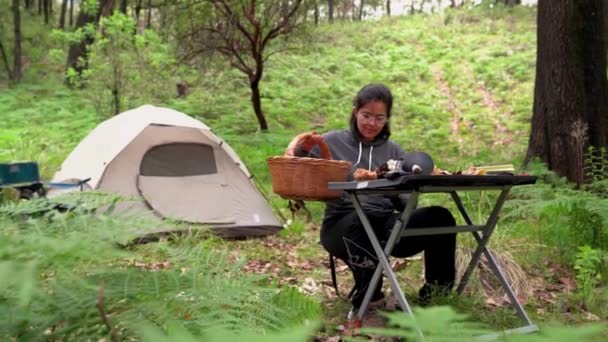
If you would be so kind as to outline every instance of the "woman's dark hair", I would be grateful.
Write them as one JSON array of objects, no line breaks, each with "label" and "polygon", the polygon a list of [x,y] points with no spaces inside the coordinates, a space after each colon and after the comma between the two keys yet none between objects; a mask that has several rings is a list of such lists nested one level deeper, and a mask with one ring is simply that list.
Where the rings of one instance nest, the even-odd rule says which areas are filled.
[{"label": "woman's dark hair", "polygon": [[[387,118],[391,118],[391,113],[393,101],[393,97],[389,88],[382,84],[369,84],[360,89],[353,101],[353,109],[350,120],[351,127],[358,133],[356,122],[356,114],[359,109],[369,103],[375,101],[380,101],[385,104],[387,112]],[[380,138],[387,139],[390,135],[390,125],[388,120],[378,137]]]}]

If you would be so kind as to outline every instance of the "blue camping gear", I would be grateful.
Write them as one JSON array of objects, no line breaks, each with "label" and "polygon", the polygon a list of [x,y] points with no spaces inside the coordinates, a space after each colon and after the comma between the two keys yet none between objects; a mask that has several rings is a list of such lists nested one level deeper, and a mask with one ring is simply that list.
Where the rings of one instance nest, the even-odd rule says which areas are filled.
[{"label": "blue camping gear", "polygon": [[66,189],[79,187],[82,192],[84,185],[91,179],[89,178],[75,182],[42,182],[40,178],[38,163],[29,161],[28,162],[6,163],[0,163],[0,189],[7,188],[13,188],[17,190],[21,199],[32,199],[36,195],[39,197],[46,197],[46,188],[61,188]]}]

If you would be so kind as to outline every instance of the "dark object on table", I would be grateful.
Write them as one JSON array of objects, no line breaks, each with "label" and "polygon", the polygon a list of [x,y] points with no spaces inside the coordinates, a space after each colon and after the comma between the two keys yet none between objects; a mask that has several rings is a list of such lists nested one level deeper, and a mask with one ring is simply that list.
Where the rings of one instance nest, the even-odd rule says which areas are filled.
[{"label": "dark object on table", "polygon": [[394,160],[390,160],[378,167],[377,172],[378,178],[382,178],[393,179],[401,176],[414,174],[427,175],[432,174],[434,167],[434,163],[431,156],[428,153],[418,151],[406,153],[402,159]]}]

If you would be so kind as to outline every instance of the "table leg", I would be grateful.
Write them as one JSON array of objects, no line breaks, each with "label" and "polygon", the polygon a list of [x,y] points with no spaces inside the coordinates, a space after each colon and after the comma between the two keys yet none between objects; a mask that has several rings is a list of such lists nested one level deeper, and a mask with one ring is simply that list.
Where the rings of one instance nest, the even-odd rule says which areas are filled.
[{"label": "table leg", "polygon": [[[498,279],[505,290],[511,302],[519,316],[528,326],[537,328],[530,319],[522,306],[519,302],[515,294],[499,266],[498,265],[495,258],[489,248],[487,248],[487,240],[484,244],[484,239],[487,233],[484,233],[483,237],[477,232],[472,232],[479,246],[476,252],[481,248],[488,261],[493,272]],[[467,224],[473,225],[472,221],[465,209],[460,198],[457,193],[454,191],[450,193],[453,199]],[[462,293],[468,282],[470,275],[465,272],[458,286],[458,293]],[[499,206],[502,207],[507,194],[510,189],[509,187],[501,192],[501,196],[498,200],[495,209]],[[467,270],[472,269],[473,258]],[[497,214],[493,221],[494,227],[497,221]],[[479,256],[474,266],[475,268],[479,261]],[[488,225],[491,223],[492,215],[488,221]]]},{"label": "table leg", "polygon": [[389,264],[387,256],[389,256],[397,240],[401,235],[402,231],[405,227],[417,205],[418,193],[414,191],[409,198],[405,209],[395,224],[383,251],[381,246],[371,225],[361,206],[359,199],[356,194],[352,194],[353,204],[358,215],[375,252],[379,259],[379,263],[373,275],[357,315],[362,319],[375,288],[379,281],[381,274],[383,268],[390,282],[393,293],[396,297],[404,312],[413,317],[413,314],[397,281],[396,277]]},{"label": "table leg", "polygon": [[[470,262],[458,286],[457,291],[460,294],[464,290],[473,271],[478,265],[482,254],[487,245],[496,225],[498,219],[498,215],[506,199],[509,189],[507,188],[501,192],[492,212],[486,224],[486,227],[483,231],[483,236],[479,242],[478,240],[478,246],[473,254]],[[464,211],[461,201],[460,203],[459,210]],[[472,223],[466,222],[470,225]]]}]

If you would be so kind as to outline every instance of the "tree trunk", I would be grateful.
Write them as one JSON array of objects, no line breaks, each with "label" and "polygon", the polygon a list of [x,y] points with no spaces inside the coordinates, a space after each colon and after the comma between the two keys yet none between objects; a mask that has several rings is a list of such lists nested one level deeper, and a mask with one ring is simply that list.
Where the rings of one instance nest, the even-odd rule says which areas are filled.
[{"label": "tree trunk", "polygon": [[319,6],[318,2],[315,2],[314,7],[314,24],[317,25],[318,25],[319,21]]},{"label": "tree trunk", "polygon": [[99,11],[97,15],[96,22],[98,22],[101,16],[102,17],[107,17],[112,15],[115,7],[115,0],[100,0]]},{"label": "tree trunk", "polygon": [[250,82],[251,91],[252,91],[251,99],[258,122],[262,131],[268,131],[268,125],[265,117],[262,110],[261,103],[261,99],[259,87],[259,79]]},{"label": "tree trunk", "polygon": [[608,89],[605,39],[603,33],[603,0],[564,0],[560,1],[548,0],[539,0],[537,12],[537,62],[532,123],[528,149],[525,160],[525,164],[537,156],[559,175],[579,184],[584,181],[583,166],[586,148],[590,145],[598,148],[607,146],[608,138]]},{"label": "tree trunk", "polygon": [[12,0],[12,4],[14,27],[14,57],[13,74],[12,79],[14,83],[19,83],[22,77],[22,64],[21,41],[21,28],[20,7],[19,0]]},{"label": "tree trunk", "polygon": [[38,15],[42,15],[43,11],[43,1],[47,1],[45,0],[38,0]]},{"label": "tree trunk", "polygon": [[69,13],[69,26],[72,27],[73,27],[73,14],[74,4],[74,0],[69,0],[70,4]]},{"label": "tree trunk", "polygon": [[31,0],[25,0],[24,3],[25,7],[24,5],[25,9],[29,9],[31,4]]},{"label": "tree trunk", "polygon": [[7,56],[6,51],[1,41],[0,42],[0,56],[2,57],[3,63],[4,63],[6,72],[9,78],[9,80],[12,80],[12,70],[11,72],[9,61]]},{"label": "tree trunk", "polygon": [[[86,35],[80,42],[72,43],[69,48],[67,60],[67,68],[73,68],[80,76],[88,65],[88,57],[87,46],[93,43],[93,37]],[[81,8],[76,23],[76,29],[83,27],[87,24],[92,23],[97,23],[102,15],[107,16],[111,15],[113,8],[114,0],[102,0],[96,13],[88,13]],[[67,86],[74,86],[69,82],[72,80],[66,79]],[[80,59],[84,59],[84,64],[80,64]]]},{"label": "tree trunk", "polygon": [[[80,76],[87,66],[88,56],[86,47],[93,42],[93,38],[88,35],[86,35],[81,41],[76,43],[72,43],[69,48],[67,60],[67,68],[73,68]],[[75,28],[77,29],[85,26],[86,24],[95,22],[96,15],[87,13],[84,9],[81,9],[77,18]],[[80,63],[79,58],[85,60],[84,65]],[[72,86],[69,79],[68,81],[67,79],[68,85]]]},{"label": "tree trunk", "polygon": [[60,29],[64,29],[65,27],[65,21],[67,9],[67,4],[68,0],[62,0],[61,8],[60,13],[59,27]]},{"label": "tree trunk", "polygon": [[521,0],[505,0],[505,4],[508,6],[514,6],[520,4],[521,4]]},{"label": "tree trunk", "polygon": [[604,40],[606,45],[607,51],[606,51],[608,56],[608,4],[604,3],[604,9],[603,7],[604,15],[603,13],[604,27]]},{"label": "tree trunk", "polygon": [[358,20],[361,21],[362,21],[363,12],[364,4],[364,0],[360,0],[360,6],[358,16]]},{"label": "tree trunk", "polygon": [[114,64],[114,69],[113,67],[114,75],[114,79],[113,83],[112,90],[114,109],[114,115],[117,115],[121,113],[121,100],[120,102],[121,91],[119,71],[119,69],[118,65]]},{"label": "tree trunk", "polygon": [[142,7],[142,0],[137,0],[136,3],[134,13],[135,11],[136,29],[138,30],[140,27],[140,15]]},{"label": "tree trunk", "polygon": [[329,22],[333,23],[334,19],[334,0],[328,0],[328,16]]},{"label": "tree trunk", "polygon": [[250,83],[251,93],[251,99],[255,114],[259,123],[261,131],[268,131],[268,125],[264,114],[262,110],[260,92],[259,88],[259,84],[261,80],[263,75],[264,67],[263,55],[264,47],[258,50],[258,54],[254,58],[256,62],[255,70],[248,74],[249,79]]},{"label": "tree trunk", "polygon": [[167,27],[169,20],[169,5],[167,4],[167,0],[163,0],[163,2],[161,6],[158,10],[160,14],[160,19],[159,30],[161,33],[161,37],[166,38],[168,38],[168,34],[169,30],[168,31]]},{"label": "tree trunk", "polygon": [[391,17],[391,2],[390,0],[386,0],[386,12],[387,16]]},{"label": "tree trunk", "polygon": [[121,0],[120,5],[120,12],[126,15],[127,14],[128,2],[127,0]]},{"label": "tree trunk", "polygon": [[149,29],[151,28],[151,24],[152,8],[152,1],[150,0],[148,0],[147,5],[147,11],[146,24],[146,28]]},{"label": "tree trunk", "polygon": [[49,22],[49,1],[47,0],[38,0],[43,2],[44,20],[45,24],[48,24]]}]

